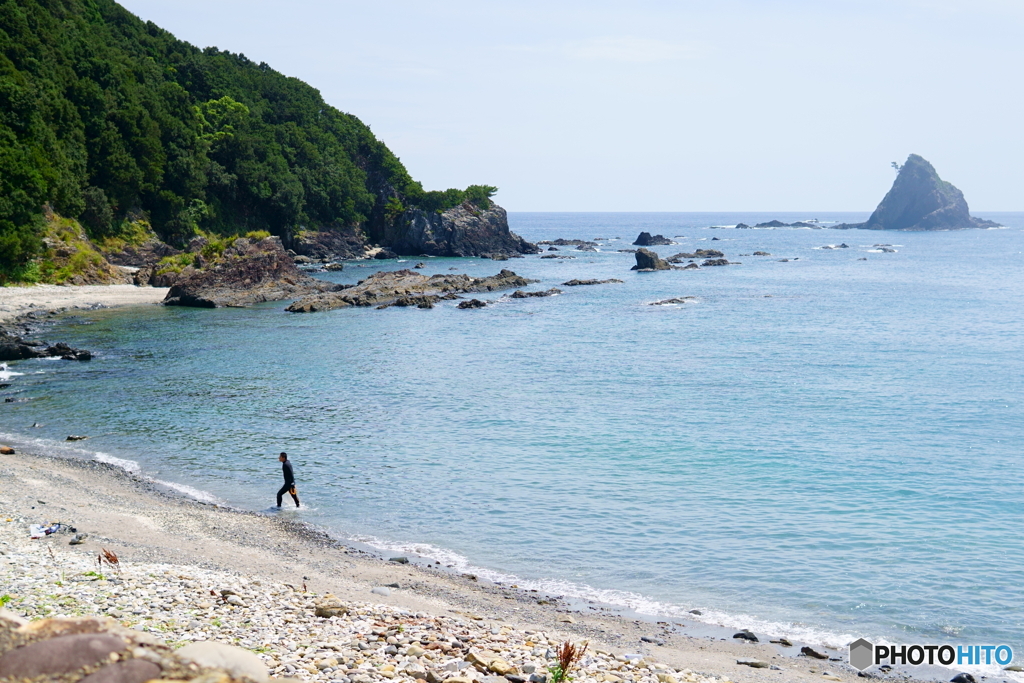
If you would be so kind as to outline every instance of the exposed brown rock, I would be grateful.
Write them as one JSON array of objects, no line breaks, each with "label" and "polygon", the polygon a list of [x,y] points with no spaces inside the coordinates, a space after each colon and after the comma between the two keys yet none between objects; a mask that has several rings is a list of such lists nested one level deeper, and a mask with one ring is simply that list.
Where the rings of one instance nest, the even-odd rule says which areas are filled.
[{"label": "exposed brown rock", "polygon": [[289,299],[327,290],[335,286],[315,279],[299,271],[277,237],[270,237],[257,242],[244,238],[236,239],[215,262],[199,269],[190,266],[184,269],[172,286],[164,301],[165,305],[175,305],[212,308],[219,307],[248,306],[255,303]]}]

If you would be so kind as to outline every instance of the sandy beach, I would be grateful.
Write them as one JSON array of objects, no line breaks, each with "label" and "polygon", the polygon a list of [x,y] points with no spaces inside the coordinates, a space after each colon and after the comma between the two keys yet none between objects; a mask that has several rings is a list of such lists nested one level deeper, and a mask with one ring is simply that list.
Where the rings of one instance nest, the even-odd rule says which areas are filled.
[{"label": "sandy beach", "polygon": [[34,285],[19,287],[0,287],[0,324],[33,311],[43,311],[83,308],[112,307],[160,303],[166,295],[169,289],[154,287],[140,287],[133,285],[95,285],[75,286]]},{"label": "sandy beach", "polygon": [[[208,639],[242,645],[259,653],[273,675],[309,680],[360,683],[388,679],[410,681],[425,677],[498,683],[487,666],[470,666],[476,655],[501,658],[520,679],[545,672],[552,646],[566,640],[590,642],[590,657],[577,678],[582,683],[708,683],[805,680],[854,680],[857,673],[843,661],[824,661],[796,655],[800,644],[787,648],[767,643],[741,641],[697,623],[645,621],[633,615],[615,615],[595,605],[568,605],[556,599],[431,567],[397,563],[280,517],[228,509],[187,499],[106,463],[23,454],[0,456],[0,537],[3,547],[0,593],[12,596],[7,607],[29,618],[105,613],[129,627],[151,631],[175,646]],[[452,635],[452,641],[421,654],[397,638],[378,645],[367,620],[379,624],[400,621]],[[29,523],[64,522],[87,534],[84,544],[69,546],[70,532],[29,540]],[[120,557],[120,580],[109,567],[101,569],[115,581],[98,580],[97,556],[105,548]],[[318,618],[313,612],[329,593],[350,612],[330,619]],[[740,659],[760,659],[765,669],[738,664]]]}]

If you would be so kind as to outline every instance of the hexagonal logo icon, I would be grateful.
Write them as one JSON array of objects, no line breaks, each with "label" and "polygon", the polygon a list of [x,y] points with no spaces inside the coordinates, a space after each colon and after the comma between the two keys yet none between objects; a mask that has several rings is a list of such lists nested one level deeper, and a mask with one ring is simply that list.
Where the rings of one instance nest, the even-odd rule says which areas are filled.
[{"label": "hexagonal logo icon", "polygon": [[865,639],[861,638],[849,644],[849,663],[857,670],[862,671],[872,665],[874,648],[872,644]]}]

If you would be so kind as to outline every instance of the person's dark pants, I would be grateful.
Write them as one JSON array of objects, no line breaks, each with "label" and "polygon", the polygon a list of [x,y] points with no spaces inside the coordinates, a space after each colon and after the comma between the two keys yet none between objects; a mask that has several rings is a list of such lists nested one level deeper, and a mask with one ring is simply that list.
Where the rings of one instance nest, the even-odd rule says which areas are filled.
[{"label": "person's dark pants", "polygon": [[[277,507],[281,507],[284,494],[289,492],[294,485],[295,484],[285,484],[277,493]],[[299,507],[300,505],[299,499],[297,495],[291,494],[296,506]]]}]

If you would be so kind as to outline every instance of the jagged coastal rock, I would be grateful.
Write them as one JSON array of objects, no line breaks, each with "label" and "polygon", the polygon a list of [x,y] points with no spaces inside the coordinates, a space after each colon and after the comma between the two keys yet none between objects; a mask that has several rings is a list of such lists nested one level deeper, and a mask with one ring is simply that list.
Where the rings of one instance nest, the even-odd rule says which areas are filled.
[{"label": "jagged coastal rock", "polygon": [[534,254],[540,251],[538,247],[510,231],[505,210],[495,203],[484,209],[472,203],[466,202],[441,213],[412,209],[406,211],[401,218],[386,228],[378,241],[398,254],[458,257],[490,257],[499,256],[512,257],[524,254]]},{"label": "jagged coastal rock", "polygon": [[999,227],[999,224],[970,216],[968,205],[961,191],[950,183],[942,180],[932,165],[919,155],[911,154],[900,170],[892,187],[866,222],[858,224],[843,224],[835,227],[883,230],[925,231],[934,230],[954,230],[974,228]]},{"label": "jagged coastal rock", "polygon": [[635,254],[636,264],[631,270],[646,272],[662,270],[678,269],[659,257],[657,254],[644,248],[640,248]]},{"label": "jagged coastal rock", "polygon": [[649,246],[670,245],[675,244],[673,241],[661,235],[656,235],[652,236],[649,232],[642,231],[632,245],[645,247]]},{"label": "jagged coastal rock", "polygon": [[502,270],[498,275],[481,278],[474,278],[464,274],[437,274],[430,277],[405,269],[397,271],[377,272],[356,285],[335,291],[306,296],[288,306],[286,310],[293,312],[315,312],[350,306],[375,306],[383,308],[393,305],[415,305],[429,309],[437,300],[456,298],[457,294],[521,288],[535,281],[526,279],[508,270]]},{"label": "jagged coastal rock", "polygon": [[299,271],[277,237],[268,237],[257,242],[243,237],[235,240],[216,261],[199,269],[189,266],[182,271],[168,293],[163,304],[210,308],[245,306],[256,303],[289,299],[323,291],[336,286],[315,279]]},{"label": "jagged coastal rock", "polygon": [[338,260],[350,260],[364,257],[366,249],[365,239],[358,229],[346,226],[317,231],[313,230],[300,231],[291,236],[287,242],[290,249],[300,256],[323,261]]},{"label": "jagged coastal rock", "polygon": [[0,361],[11,361],[32,358],[47,358],[54,357],[69,360],[89,360],[93,357],[89,351],[73,348],[64,343],[49,345],[41,342],[29,341],[0,329]]}]

